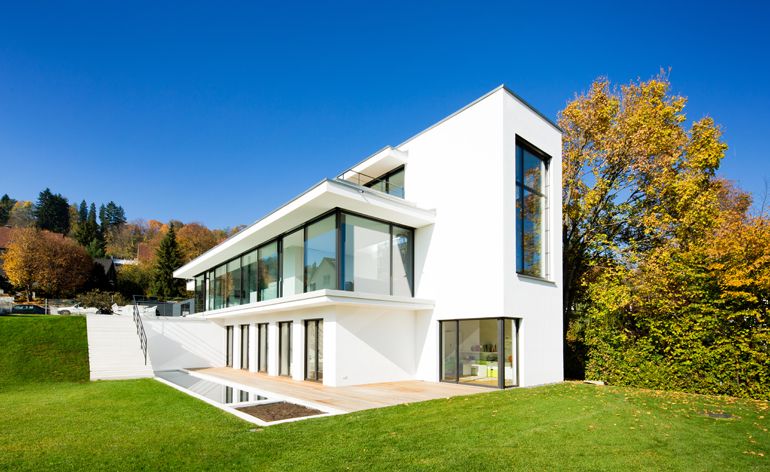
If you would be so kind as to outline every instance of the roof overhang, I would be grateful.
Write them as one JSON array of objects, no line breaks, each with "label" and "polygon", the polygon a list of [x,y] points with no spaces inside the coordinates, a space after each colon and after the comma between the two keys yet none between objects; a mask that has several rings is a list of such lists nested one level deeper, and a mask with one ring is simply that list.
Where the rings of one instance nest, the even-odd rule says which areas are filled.
[{"label": "roof overhang", "polygon": [[339,208],[366,215],[417,229],[435,222],[435,211],[420,208],[410,202],[381,192],[338,180],[324,180],[288,203],[173,272],[175,277],[189,279],[263,243],[299,226],[315,217],[335,208]]},{"label": "roof overhang", "polygon": [[407,163],[407,153],[394,148],[390,146],[387,146],[343,173],[338,177],[346,181],[362,185],[395,169]]}]

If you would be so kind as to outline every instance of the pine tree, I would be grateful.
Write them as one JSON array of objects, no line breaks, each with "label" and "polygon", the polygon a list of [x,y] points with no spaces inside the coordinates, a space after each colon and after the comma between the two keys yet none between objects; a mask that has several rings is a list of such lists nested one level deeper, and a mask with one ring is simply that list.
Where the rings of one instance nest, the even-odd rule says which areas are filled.
[{"label": "pine tree", "polygon": [[182,265],[182,254],[177,242],[175,228],[171,225],[167,233],[162,240],[156,253],[156,259],[153,276],[153,291],[156,296],[168,298],[181,296],[184,292],[184,281],[179,279],[174,279],[173,272]]},{"label": "pine tree", "polygon": [[0,199],[0,225],[6,225],[8,222],[12,208],[16,202],[16,200],[11,198],[5,193]]},{"label": "pine tree", "polygon": [[38,228],[62,234],[68,234],[70,229],[70,222],[69,205],[67,199],[59,194],[53,194],[48,187],[39,194],[38,202],[35,207],[36,224]]},{"label": "pine tree", "polygon": [[79,218],[78,221],[79,224],[83,224],[87,221],[88,217],[88,208],[87,204],[85,200],[82,200],[79,206],[78,215]]}]

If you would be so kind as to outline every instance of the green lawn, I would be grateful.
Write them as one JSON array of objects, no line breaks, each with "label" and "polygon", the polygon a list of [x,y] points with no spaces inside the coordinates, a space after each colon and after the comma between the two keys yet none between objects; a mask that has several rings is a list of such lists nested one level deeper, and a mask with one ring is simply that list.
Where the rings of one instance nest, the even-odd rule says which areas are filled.
[{"label": "green lawn", "polygon": [[80,316],[13,315],[0,317],[0,390],[6,385],[29,382],[89,381],[88,349],[85,318]]},{"label": "green lawn", "polygon": [[[769,403],[569,383],[530,389],[519,389],[413,404],[259,428],[152,380],[81,383],[17,383],[0,388],[0,470],[166,470],[170,469],[257,470],[565,470],[768,470],[770,466]],[[703,411],[728,412],[735,417],[717,420],[703,415]]]}]

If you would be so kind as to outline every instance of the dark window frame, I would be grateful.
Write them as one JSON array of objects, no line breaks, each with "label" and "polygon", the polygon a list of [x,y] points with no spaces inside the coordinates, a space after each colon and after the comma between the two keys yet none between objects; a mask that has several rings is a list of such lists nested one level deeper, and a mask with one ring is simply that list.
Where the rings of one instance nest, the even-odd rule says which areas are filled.
[{"label": "dark window frame", "polygon": [[[455,323],[455,356],[459,365],[460,332],[459,321],[465,321],[492,320],[497,320],[498,335],[497,338],[498,373],[497,386],[478,384],[477,386],[488,388],[501,389],[518,387],[520,384],[520,366],[519,362],[520,358],[520,346],[519,337],[521,318],[509,317],[483,317],[479,318],[442,319],[438,321],[439,325],[439,340],[438,344],[439,368],[439,381],[444,383],[463,384],[458,373],[454,381],[444,380],[443,348],[444,336],[443,323]],[[516,332],[512,334],[512,339],[515,339],[515,359],[516,363],[515,372],[515,381],[513,385],[505,386],[505,320],[512,320],[512,329]]]},{"label": "dark window frame", "polygon": [[[292,335],[293,321],[280,321],[278,324],[278,376],[292,377],[291,369],[292,361]],[[288,372],[282,372],[282,367],[281,356],[283,344],[284,342],[288,342],[288,351],[287,368]],[[288,324],[287,334],[288,340],[284,340],[282,326],[283,324]]]},{"label": "dark window frame", "polygon": [[233,367],[234,347],[234,325],[226,325],[225,335],[226,339],[225,342],[225,346],[226,350],[225,355],[226,359],[225,366],[231,368]]},{"label": "dark window frame", "polygon": [[[240,370],[248,370],[250,365],[249,358],[250,338],[250,324],[240,324],[240,339],[241,343],[240,352]],[[244,338],[245,340],[245,349],[244,346]]]},{"label": "dark window frame", "polygon": [[[278,271],[278,293],[276,298],[283,298],[283,238],[301,229],[303,233],[303,293],[308,293],[307,286],[307,272],[305,268],[307,244],[307,230],[309,226],[330,216],[335,214],[336,259],[337,263],[336,290],[344,290],[343,279],[344,275],[341,262],[344,250],[342,246],[342,215],[345,214],[359,217],[389,225],[391,255],[390,260],[390,287],[389,294],[393,295],[393,263],[392,252],[394,227],[406,230],[410,233],[410,264],[411,276],[409,280],[410,296],[414,298],[415,242],[415,228],[357,212],[336,207],[287,230],[258,245],[252,247],[227,260],[193,277],[211,273],[213,280],[209,282],[214,285],[213,295],[210,299],[210,303],[206,304],[207,311],[228,308],[227,297],[223,297],[222,306],[214,309],[214,299],[219,288],[215,274],[216,269],[224,266],[227,275],[227,264],[237,259],[241,259],[239,263],[241,272],[240,281],[241,287],[240,296],[244,297],[243,257],[256,249],[258,264],[260,250],[273,243],[277,243]],[[258,302],[262,301],[258,290]],[[238,306],[249,304],[241,302]],[[256,276],[259,277],[259,269]]]},{"label": "dark window frame", "polygon": [[390,178],[394,175],[399,173],[403,171],[405,175],[405,164],[398,167],[379,176],[374,178],[370,181],[362,185],[365,187],[371,188],[378,183],[384,181],[385,185],[385,192],[386,194],[400,198],[405,198],[405,187],[400,187],[404,195],[396,195],[391,193],[391,189]]},{"label": "dark window frame", "polygon": [[[256,326],[257,343],[256,348],[256,368],[257,372],[268,373],[268,360],[269,328],[269,324],[265,322],[266,323],[257,323]],[[264,348],[262,345],[262,333],[264,329]],[[262,354],[264,349],[264,359]]]},{"label": "dark window frame", "polygon": [[[537,189],[532,188],[525,184],[521,173],[523,166],[523,153],[519,150],[525,150],[539,159],[542,163],[544,171],[543,173],[541,187],[546,187],[549,176],[550,163],[553,158],[520,136],[516,136],[515,163],[515,191],[516,207],[515,211],[516,231],[516,272],[520,275],[539,278],[547,280],[549,275],[547,253],[547,244],[548,246],[547,235],[548,215],[546,209],[549,203],[545,188]],[[523,262],[525,258],[524,231],[523,218],[522,214],[525,190],[542,198],[543,224],[541,235],[543,242],[546,246],[543,250],[540,274],[534,275],[524,271]]]},{"label": "dark window frame", "polygon": [[[305,340],[305,346],[304,379],[308,381],[321,382],[323,381],[323,369],[318,368],[319,353],[322,351],[318,348],[322,341],[319,341],[319,327],[323,322],[323,318],[317,318],[315,319],[308,319],[304,320]],[[315,344],[314,349],[316,353],[316,361],[315,378],[313,379],[309,378],[308,354],[309,350],[308,341],[309,341],[308,334],[308,328],[311,324],[315,324]],[[319,379],[319,372],[321,376]]]}]

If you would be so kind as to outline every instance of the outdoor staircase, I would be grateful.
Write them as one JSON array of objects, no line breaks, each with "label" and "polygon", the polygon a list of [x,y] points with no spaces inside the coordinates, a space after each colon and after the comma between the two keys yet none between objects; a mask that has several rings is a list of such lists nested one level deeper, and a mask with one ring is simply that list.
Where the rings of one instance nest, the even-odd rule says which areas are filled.
[{"label": "outdoor staircase", "polygon": [[150,377],[154,376],[153,370],[148,357],[145,364],[145,355],[140,343],[140,338],[137,334],[137,326],[131,316],[119,315],[87,315],[87,331],[89,351],[90,375],[90,380],[126,379]]}]

